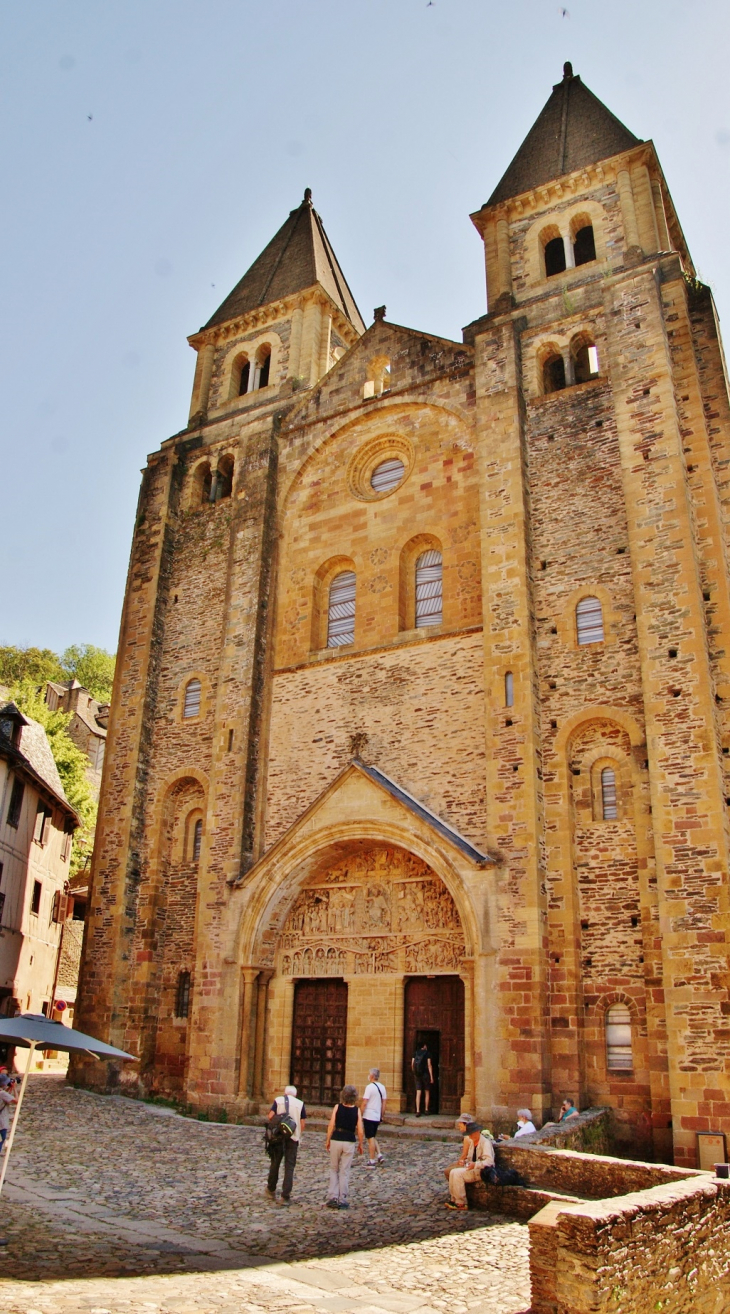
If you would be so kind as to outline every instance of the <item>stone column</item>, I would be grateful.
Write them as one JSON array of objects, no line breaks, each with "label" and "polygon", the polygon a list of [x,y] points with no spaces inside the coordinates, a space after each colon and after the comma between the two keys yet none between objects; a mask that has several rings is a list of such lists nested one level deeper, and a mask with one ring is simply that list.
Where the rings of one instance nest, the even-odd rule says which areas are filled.
[{"label": "stone column", "polygon": [[298,378],[300,374],[303,313],[302,308],[298,307],[292,312],[290,336],[288,371],[288,376],[292,378]]},{"label": "stone column", "polygon": [[283,983],[283,987],[281,1005],[281,1041],[280,1060],[281,1082],[282,1086],[289,1083],[290,1076],[295,982],[294,978],[286,978]]},{"label": "stone column", "polygon": [[273,974],[273,970],[268,969],[260,972],[258,978],[258,984],[256,1018],[256,1035],[253,1072],[253,1086],[252,1093],[254,1099],[261,1100],[264,1096],[264,1059],[266,1044],[268,992],[269,983]]},{"label": "stone column", "polygon": [[250,1097],[252,1093],[253,1081],[253,1068],[256,1039],[257,988],[256,984],[260,969],[249,967],[242,969],[243,984],[242,1016],[239,1077],[239,1094]]},{"label": "stone column", "polygon": [[201,365],[199,391],[197,398],[194,398],[194,413],[200,412],[207,413],[215,350],[214,343],[208,342],[201,350],[200,354],[202,358]]},{"label": "stone column", "polygon": [[318,301],[314,300],[309,302],[304,311],[302,329],[300,364],[300,373],[307,385],[312,385],[317,382],[319,361],[320,343],[322,322],[320,305]]},{"label": "stone column", "polygon": [[645,164],[641,164],[632,168],[631,175],[634,195],[637,224],[642,249],[647,255],[656,253],[659,248],[659,241],[651,182],[648,170]]},{"label": "stone column", "polygon": [[330,350],[331,338],[332,316],[324,305],[322,311],[320,344],[319,365],[318,377],[322,377],[327,373],[330,366]]},{"label": "stone column", "polygon": [[509,229],[507,221],[504,216],[497,217],[496,229],[498,283],[497,295],[511,294],[512,289],[511,264],[509,242]]},{"label": "stone column", "polygon": [[474,1078],[474,964],[472,959],[463,959],[460,977],[464,985],[465,1072],[464,1077],[464,1091],[462,1099],[462,1106],[466,1106],[466,1110],[476,1114],[476,1096]]},{"label": "stone column", "polygon": [[655,179],[651,183],[654,210],[659,242],[659,250],[668,251],[672,250],[671,240],[669,236],[666,215],[660,181]]},{"label": "stone column", "polygon": [[572,236],[569,230],[567,236],[563,236],[563,240],[566,263],[566,270],[573,269],[575,268],[575,259]]},{"label": "stone column", "polygon": [[617,175],[617,182],[622,213],[626,248],[628,249],[640,247],[639,235],[631,180],[628,170],[624,169],[619,171]]},{"label": "stone column", "polygon": [[402,976],[396,983],[394,994],[393,1056],[392,1063],[392,1068],[394,1075],[392,1093],[389,1097],[389,1102],[394,1111],[403,1111],[405,1107],[405,1094],[403,1077],[404,1015],[404,1004],[405,980]]}]

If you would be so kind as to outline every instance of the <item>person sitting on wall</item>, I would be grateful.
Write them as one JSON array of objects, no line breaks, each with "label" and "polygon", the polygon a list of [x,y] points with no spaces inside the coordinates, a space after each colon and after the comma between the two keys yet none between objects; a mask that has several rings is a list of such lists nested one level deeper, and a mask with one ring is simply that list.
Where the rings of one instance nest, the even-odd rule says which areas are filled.
[{"label": "person sitting on wall", "polygon": [[482,1169],[495,1166],[495,1154],[491,1138],[483,1134],[481,1127],[475,1122],[470,1122],[465,1127],[465,1136],[464,1145],[466,1152],[449,1173],[449,1186],[450,1198],[445,1207],[459,1211],[465,1211],[468,1207],[465,1184],[480,1181]]},{"label": "person sitting on wall", "polygon": [[466,1127],[475,1122],[474,1116],[470,1113],[461,1113],[456,1121],[456,1127],[462,1137],[462,1144],[459,1159],[451,1163],[443,1169],[444,1175],[448,1182],[451,1172],[455,1168],[463,1166],[466,1161],[469,1148],[469,1139],[466,1132]]},{"label": "person sitting on wall", "polygon": [[517,1127],[513,1137],[503,1133],[497,1138],[500,1140],[508,1140],[528,1134],[533,1133],[537,1130],[532,1120],[531,1111],[528,1109],[517,1109]]},{"label": "person sitting on wall", "polygon": [[579,1112],[571,1098],[566,1097],[561,1105],[560,1116],[558,1121],[560,1125],[570,1119],[579,1116]]}]

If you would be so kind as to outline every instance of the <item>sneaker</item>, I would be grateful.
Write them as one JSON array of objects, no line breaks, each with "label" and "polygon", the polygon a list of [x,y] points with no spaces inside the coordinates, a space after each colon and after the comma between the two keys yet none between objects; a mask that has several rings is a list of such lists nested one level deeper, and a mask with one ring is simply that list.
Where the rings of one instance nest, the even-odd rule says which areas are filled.
[{"label": "sneaker", "polygon": [[420,1115],[420,1111],[416,1111],[415,1116],[416,1118],[420,1118],[421,1114]]},{"label": "sneaker", "polygon": [[451,1210],[462,1211],[467,1211],[467,1205],[458,1203],[452,1200],[450,1200],[446,1203],[445,1207]]},{"label": "sneaker", "polygon": [[385,1160],[385,1156],[381,1153],[379,1153],[376,1162],[379,1165],[383,1164]]},{"label": "sneaker", "polygon": [[379,1161],[377,1160],[368,1160],[366,1167],[371,1169],[376,1167]]},{"label": "sneaker", "polygon": [[338,1208],[341,1210],[346,1210],[350,1208],[349,1203],[345,1202],[339,1202]]},{"label": "sneaker", "polygon": [[331,1198],[326,1201],[326,1207],[333,1209],[339,1209],[339,1203],[337,1199]]}]

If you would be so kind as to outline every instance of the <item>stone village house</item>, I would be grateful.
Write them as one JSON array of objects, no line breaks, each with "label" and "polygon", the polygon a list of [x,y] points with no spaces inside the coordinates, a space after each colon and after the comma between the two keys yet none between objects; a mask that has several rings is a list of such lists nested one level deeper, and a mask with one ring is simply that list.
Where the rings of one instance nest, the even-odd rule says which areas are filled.
[{"label": "stone village house", "polygon": [[718,328],[710,290],[698,281],[654,146],[628,131],[567,68],[491,198],[471,216],[485,252],[488,308],[453,342],[387,322],[383,307],[366,330],[309,193],[192,342],[197,358],[189,425],[150,456],[143,476],[121,628],[82,972],[79,1025],[141,1056],[121,1072],[80,1064],[77,1080],[173,1094],[197,1106],[249,1113],[291,1077],[311,1104],[331,1103],[344,1079],[360,1084],[376,1061],[397,1108],[413,1107],[409,1057],[422,1037],[435,1055],[440,1110],[475,1109],[497,1129],[526,1104],[542,1119],[569,1093],[581,1104],[613,1106],[633,1152],[693,1165],[698,1129],[730,1131],[730,1034],[727,775],[730,746],[730,625],[727,530],[730,411]]}]

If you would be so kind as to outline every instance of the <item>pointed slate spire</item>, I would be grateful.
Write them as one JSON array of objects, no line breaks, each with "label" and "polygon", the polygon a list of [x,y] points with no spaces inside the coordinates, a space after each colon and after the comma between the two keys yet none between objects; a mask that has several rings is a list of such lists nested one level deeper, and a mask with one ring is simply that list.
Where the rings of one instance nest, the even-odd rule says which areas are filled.
[{"label": "pointed slate spire", "polygon": [[291,295],[319,283],[356,329],[361,333],[365,331],[365,325],[327,236],[320,217],[312,206],[311,189],[307,188],[300,206],[291,212],[289,217],[233,290],[206,324],[206,328],[231,320],[258,307]]},{"label": "pointed slate spire", "polygon": [[554,86],[551,96],[486,204],[490,206],[517,196],[547,182],[627,150],[639,144],[641,140],[628,130],[582,82],[579,75],[574,75],[571,63],[565,63],[563,80]]}]

